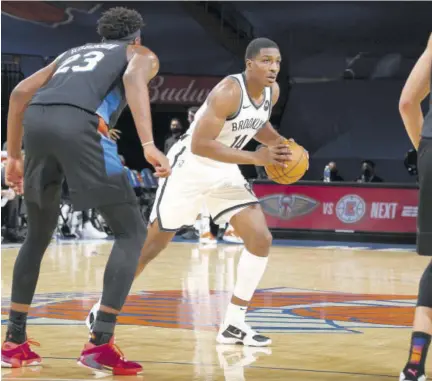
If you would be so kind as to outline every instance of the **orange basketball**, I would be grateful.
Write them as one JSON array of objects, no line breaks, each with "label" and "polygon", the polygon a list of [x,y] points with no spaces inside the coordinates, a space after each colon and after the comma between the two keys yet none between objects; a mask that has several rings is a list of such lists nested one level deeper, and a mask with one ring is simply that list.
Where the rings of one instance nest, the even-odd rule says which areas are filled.
[{"label": "orange basketball", "polygon": [[308,154],[304,148],[293,141],[285,140],[284,142],[289,148],[291,152],[291,161],[286,162],[287,167],[283,167],[275,165],[269,165],[265,166],[265,170],[268,176],[272,181],[282,184],[290,184],[294,183],[298,181],[303,177],[309,166]]}]

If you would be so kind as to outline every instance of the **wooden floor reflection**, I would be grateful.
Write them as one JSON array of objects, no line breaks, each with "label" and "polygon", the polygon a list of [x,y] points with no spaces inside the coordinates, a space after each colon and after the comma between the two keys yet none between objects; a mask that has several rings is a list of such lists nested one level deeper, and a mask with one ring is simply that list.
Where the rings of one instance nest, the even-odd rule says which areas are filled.
[{"label": "wooden floor reflection", "polygon": [[[250,324],[273,338],[273,345],[269,348],[255,348],[236,346],[218,346],[215,341],[215,334],[235,281],[235,269],[242,247],[221,244],[216,248],[206,249],[192,244],[172,243],[166,251],[152,263],[134,284],[116,331],[116,340],[129,359],[139,361],[144,367],[144,374],[136,377],[104,377],[103,380],[203,380],[237,381],[294,379],[311,380],[395,380],[408,355],[409,337],[419,278],[428,260],[411,252],[345,249],[300,248],[273,246],[268,268],[248,314]],[[52,380],[94,380],[98,378],[90,372],[76,365],[76,359],[88,335],[83,321],[89,309],[100,295],[104,268],[112,243],[73,242],[51,245],[43,261],[40,279],[28,325],[29,336],[40,342],[39,352],[44,358],[44,367],[20,370],[1,369],[3,379]],[[9,302],[12,271],[17,248],[2,248],[2,336]],[[432,374],[430,357],[426,368]]]}]

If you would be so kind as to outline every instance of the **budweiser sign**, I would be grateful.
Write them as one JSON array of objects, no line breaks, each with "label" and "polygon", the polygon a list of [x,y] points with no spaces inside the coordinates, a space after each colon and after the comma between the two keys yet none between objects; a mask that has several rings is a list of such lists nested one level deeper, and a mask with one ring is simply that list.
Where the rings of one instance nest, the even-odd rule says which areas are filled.
[{"label": "budweiser sign", "polygon": [[149,83],[150,97],[151,103],[173,104],[196,105],[201,105],[205,100],[212,89],[221,79],[220,77],[193,77],[187,76],[161,75],[156,77]]}]

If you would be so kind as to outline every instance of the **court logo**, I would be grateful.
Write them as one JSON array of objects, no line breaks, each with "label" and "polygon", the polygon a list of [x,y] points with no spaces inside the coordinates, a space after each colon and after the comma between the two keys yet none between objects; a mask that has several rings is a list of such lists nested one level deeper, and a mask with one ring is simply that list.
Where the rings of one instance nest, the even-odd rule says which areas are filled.
[{"label": "court logo", "polygon": [[320,203],[313,199],[303,195],[291,194],[293,195],[277,194],[269,196],[260,199],[260,203],[265,213],[270,216],[279,218],[283,220],[288,220],[311,213]]},{"label": "court logo", "polygon": [[[257,290],[248,309],[247,319],[254,328],[262,332],[292,333],[297,332],[306,333],[329,332],[359,333],[368,328],[411,328],[416,301],[416,296],[409,295],[354,294],[283,288]],[[118,324],[139,326],[206,331],[216,331],[224,316],[224,312],[231,296],[230,292],[209,290],[197,300],[194,294],[189,295],[186,290],[165,290],[144,292],[129,296],[118,320]],[[36,295],[34,299],[35,306],[30,310],[28,325],[70,325],[83,324],[88,312],[100,296],[89,294],[54,293]],[[7,324],[8,300],[2,300],[2,324]]]},{"label": "court logo", "polygon": [[343,197],[339,200],[336,206],[336,214],[339,220],[347,224],[354,223],[360,221],[364,215],[366,210],[366,205],[363,199],[355,194],[351,194]]}]

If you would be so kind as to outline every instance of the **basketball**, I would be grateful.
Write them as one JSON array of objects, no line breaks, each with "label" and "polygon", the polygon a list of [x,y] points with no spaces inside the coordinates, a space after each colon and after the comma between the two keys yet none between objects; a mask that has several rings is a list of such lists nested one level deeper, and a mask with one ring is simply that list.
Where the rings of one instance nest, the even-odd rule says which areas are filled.
[{"label": "basketball", "polygon": [[283,142],[290,148],[292,160],[284,163],[288,166],[284,168],[280,166],[274,165],[273,164],[265,166],[265,170],[269,178],[273,181],[280,184],[290,184],[294,183],[298,181],[303,177],[309,166],[309,161],[307,151],[303,147],[292,141],[286,140]]}]

